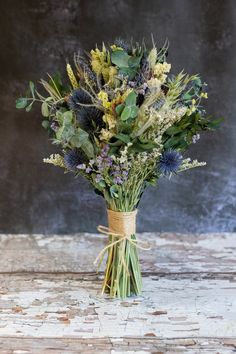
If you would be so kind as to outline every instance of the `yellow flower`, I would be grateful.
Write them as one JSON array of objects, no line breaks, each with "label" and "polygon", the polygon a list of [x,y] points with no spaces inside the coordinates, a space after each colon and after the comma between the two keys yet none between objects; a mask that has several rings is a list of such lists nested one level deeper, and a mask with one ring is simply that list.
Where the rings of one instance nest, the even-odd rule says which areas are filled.
[{"label": "yellow flower", "polygon": [[171,68],[171,64],[169,64],[166,62],[162,63],[157,63],[154,67],[153,71],[154,77],[158,78],[162,83],[166,80],[166,75],[164,74],[169,73],[169,72]]},{"label": "yellow flower", "polygon": [[202,92],[200,95],[200,97],[207,99],[208,97],[208,93],[206,92]]},{"label": "yellow flower", "polygon": [[165,62],[161,65],[163,65],[163,72],[165,73],[169,73],[171,69],[171,64],[170,64],[166,62]]},{"label": "yellow flower", "polygon": [[155,78],[151,78],[151,79],[147,81],[148,87],[151,88],[156,89],[160,89],[161,85],[161,81],[159,79]]},{"label": "yellow flower", "polygon": [[115,86],[116,78],[116,76],[118,72],[116,67],[112,66],[110,66],[109,69],[109,78],[108,83],[111,87]]},{"label": "yellow flower", "polygon": [[166,80],[167,76],[166,74],[161,74],[159,77],[159,79],[162,85]]},{"label": "yellow flower", "polygon": [[194,105],[190,107],[187,111],[187,115],[189,116],[196,111],[196,106]]},{"label": "yellow flower", "polygon": [[97,47],[95,50],[91,50],[90,55],[91,53],[91,65],[94,72],[98,75],[100,75],[104,69],[104,68],[108,67],[108,63],[106,61],[106,51],[100,51]]},{"label": "yellow flower", "polygon": [[114,51],[117,50],[123,50],[123,48],[119,47],[114,44],[109,47]]},{"label": "yellow flower", "polygon": [[111,139],[110,138],[114,136],[114,132],[112,132],[108,130],[103,128],[100,133],[100,140],[107,142]]},{"label": "yellow flower", "polygon": [[108,96],[106,92],[102,90],[98,93],[98,97],[100,101],[101,101],[104,108],[109,109],[111,106],[111,102],[108,101]]},{"label": "yellow flower", "polygon": [[111,130],[115,128],[116,126],[117,121],[115,117],[111,114],[107,113],[103,116],[103,120],[106,124],[107,126],[108,124],[108,129]]}]

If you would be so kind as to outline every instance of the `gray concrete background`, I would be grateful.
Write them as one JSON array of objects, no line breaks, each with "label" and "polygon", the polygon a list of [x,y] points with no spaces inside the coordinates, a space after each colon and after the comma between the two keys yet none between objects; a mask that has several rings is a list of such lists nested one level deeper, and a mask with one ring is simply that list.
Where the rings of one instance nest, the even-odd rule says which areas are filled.
[{"label": "gray concrete background", "polygon": [[73,179],[72,175],[64,176],[62,170],[41,163],[43,158],[57,150],[49,143],[46,132],[41,128],[40,108],[35,108],[31,114],[15,110],[14,105],[15,98],[24,93],[28,80],[36,81],[47,72],[52,73],[58,69],[64,70],[64,59],[73,57],[73,52],[80,47],[88,50],[101,41],[110,41],[119,35],[126,38],[131,36],[140,41],[144,36],[150,44],[150,33],[153,33],[158,43],[162,44],[166,37],[170,40],[169,60],[175,73],[183,68],[190,73],[200,73],[209,86],[208,112],[216,117],[223,116],[227,118],[219,131],[202,136],[200,142],[192,147],[189,155],[207,162],[207,167],[190,171],[176,177],[171,180],[161,180],[158,188],[150,188],[145,194],[140,205],[138,231],[214,232],[219,231],[236,231],[236,158],[235,81],[236,67],[235,62],[236,4],[234,0],[115,0],[84,1],[72,0],[11,0],[5,1],[1,0],[0,5],[0,155],[0,233],[73,233],[83,231],[94,232],[98,223],[105,222],[105,206],[103,200],[94,193],[83,179]]}]

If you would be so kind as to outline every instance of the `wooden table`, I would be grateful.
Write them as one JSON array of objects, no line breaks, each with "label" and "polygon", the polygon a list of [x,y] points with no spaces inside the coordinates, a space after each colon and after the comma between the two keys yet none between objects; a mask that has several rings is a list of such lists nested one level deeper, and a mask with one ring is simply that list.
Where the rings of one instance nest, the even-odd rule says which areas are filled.
[{"label": "wooden table", "polygon": [[236,351],[236,234],[216,234],[194,235],[146,233],[139,235],[140,239],[149,240],[152,245],[152,251],[141,251],[144,289],[142,296],[121,300],[110,299],[100,295],[102,273],[96,274],[93,264],[95,256],[105,243],[105,239],[98,235],[88,234],[47,236],[37,235],[0,235],[0,353],[26,354],[31,353],[102,353],[136,353],[140,354],[157,353],[232,353]]}]

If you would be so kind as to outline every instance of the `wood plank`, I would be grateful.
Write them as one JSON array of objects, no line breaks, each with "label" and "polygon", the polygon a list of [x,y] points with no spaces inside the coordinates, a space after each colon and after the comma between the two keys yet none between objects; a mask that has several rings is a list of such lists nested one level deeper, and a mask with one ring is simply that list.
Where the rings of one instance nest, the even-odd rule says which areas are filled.
[{"label": "wood plank", "polygon": [[45,337],[60,338],[156,338],[160,339],[177,338],[227,338],[231,340],[236,337],[236,275],[230,274],[221,274],[214,277],[210,274],[198,275],[187,274],[184,276],[180,274],[160,276],[144,276],[144,290],[142,296],[125,300],[109,299],[100,295],[101,279],[93,274],[89,275],[63,274],[43,275],[19,274],[10,276],[6,274],[0,276],[1,287],[0,312],[0,337],[30,337],[41,338]]},{"label": "wood plank", "polygon": [[98,338],[91,339],[65,338],[18,338],[9,337],[7,338],[0,338],[0,346],[1,354],[60,354],[64,353],[69,354],[79,353],[88,354],[119,354],[124,353],[133,354],[131,353],[140,354],[177,354],[181,353],[194,354],[198,353],[205,354],[230,354],[235,353],[236,345],[236,341],[231,339],[192,338],[188,339],[184,339],[180,338],[174,339],[144,338]]},{"label": "wood plank", "polygon": [[[97,254],[105,245],[106,239],[99,234],[85,234],[69,235],[0,235],[0,272],[75,272],[94,271],[95,269],[93,262]],[[215,234],[186,235],[170,233],[145,233],[137,235],[140,239],[151,242],[152,247],[151,251],[142,251],[140,252],[143,271],[148,272],[168,273],[185,272],[236,272],[236,260],[235,256],[236,246],[236,234],[225,233]]]}]

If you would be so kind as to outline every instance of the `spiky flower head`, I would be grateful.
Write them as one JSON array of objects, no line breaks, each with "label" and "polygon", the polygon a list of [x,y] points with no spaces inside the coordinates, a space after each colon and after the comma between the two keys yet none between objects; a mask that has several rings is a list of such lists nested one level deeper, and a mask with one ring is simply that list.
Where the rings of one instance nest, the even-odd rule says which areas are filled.
[{"label": "spiky flower head", "polygon": [[81,89],[76,89],[74,90],[73,90],[69,98],[68,103],[70,109],[76,112],[83,107],[79,104],[91,104],[91,100],[89,96],[86,92]]},{"label": "spiky flower head", "polygon": [[95,107],[91,106],[85,106],[88,105],[92,105],[92,102],[90,97],[86,92],[81,89],[77,89],[72,92],[72,93],[68,101],[69,108],[75,112],[76,113],[76,117],[80,127],[88,132],[92,132],[96,131],[96,129],[100,130],[104,125],[103,118],[102,120],[103,112]]},{"label": "spiky flower head", "polygon": [[74,150],[69,150],[64,156],[64,163],[67,169],[71,170],[75,170],[78,165],[81,164],[85,163],[87,161],[87,157],[86,156],[82,151],[77,149],[72,149]]},{"label": "spiky flower head", "polygon": [[162,175],[170,176],[172,174],[176,174],[182,163],[182,155],[178,152],[174,150],[169,150],[164,152],[163,152],[161,156],[158,164],[158,168]]},{"label": "spiky flower head", "polygon": [[115,39],[114,43],[116,46],[121,48],[128,52],[132,51],[131,50],[131,46],[128,42],[121,38],[116,38],[118,39]]},{"label": "spiky flower head", "polygon": [[76,117],[80,127],[86,131],[90,133],[94,132],[99,129],[99,132],[104,125],[105,125],[102,118],[103,116],[103,112],[95,107],[81,107],[76,113]]}]

